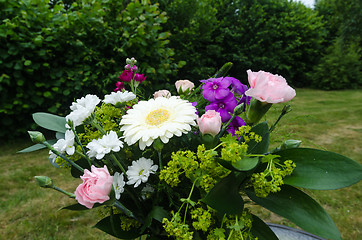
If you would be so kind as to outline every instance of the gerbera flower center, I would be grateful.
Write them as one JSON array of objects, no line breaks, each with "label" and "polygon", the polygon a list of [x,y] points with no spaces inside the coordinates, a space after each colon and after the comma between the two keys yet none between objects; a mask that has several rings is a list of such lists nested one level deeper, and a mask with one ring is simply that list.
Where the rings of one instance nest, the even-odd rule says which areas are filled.
[{"label": "gerbera flower center", "polygon": [[147,117],[146,118],[146,122],[148,125],[152,125],[154,126],[159,125],[168,120],[170,116],[170,112],[164,109],[158,109],[149,113]]}]

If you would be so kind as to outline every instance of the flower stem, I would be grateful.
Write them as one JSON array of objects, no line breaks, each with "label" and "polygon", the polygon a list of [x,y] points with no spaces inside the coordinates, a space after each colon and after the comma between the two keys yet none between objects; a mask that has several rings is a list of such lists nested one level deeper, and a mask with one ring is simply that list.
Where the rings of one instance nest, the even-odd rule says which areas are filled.
[{"label": "flower stem", "polygon": [[123,173],[127,176],[125,169],[123,167],[114,154],[113,153],[109,155],[111,156],[113,161],[116,163]]},{"label": "flower stem", "polygon": [[43,144],[47,147],[54,153],[58,156],[60,157],[70,164],[77,169],[83,173],[84,171],[84,169],[77,164],[73,161],[72,161],[63,155],[58,151],[55,149],[54,148],[52,145],[47,142],[43,142]]},{"label": "flower stem", "polygon": [[71,198],[75,198],[75,195],[59,188],[55,186],[52,186],[52,190],[53,189],[62,193],[70,197]]}]

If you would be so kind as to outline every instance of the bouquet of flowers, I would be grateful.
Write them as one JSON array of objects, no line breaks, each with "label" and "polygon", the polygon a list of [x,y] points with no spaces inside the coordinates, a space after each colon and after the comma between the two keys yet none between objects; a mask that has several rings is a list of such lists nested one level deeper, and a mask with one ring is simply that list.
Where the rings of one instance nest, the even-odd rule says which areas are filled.
[{"label": "bouquet of flowers", "polygon": [[70,175],[81,182],[73,194],[62,190],[47,176],[36,176],[36,181],[41,187],[54,189],[75,199],[75,204],[63,208],[70,210],[81,210],[97,208],[102,217],[95,227],[115,237],[122,239],[264,239],[278,239],[268,225],[250,211],[249,206],[258,204],[293,222],[304,230],[328,239],[341,239],[340,233],[330,217],[319,204],[298,188],[329,190],[346,187],[361,180],[362,166],[348,158],[335,153],[307,148],[299,148],[301,141],[287,139],[280,147],[269,149],[270,135],[281,118],[290,111],[290,105],[285,105],[276,123],[259,122],[273,104],[284,103],[292,99],[296,94],[283,77],[262,71],[257,72],[247,71],[249,87],[232,77],[226,75],[232,64],[227,62],[212,78],[201,80],[197,87],[189,80],[176,80],[176,96],[168,90],[161,90],[154,93],[151,99],[140,99],[140,85],[147,77],[138,73],[137,62],[134,58],[125,60],[127,64],[114,91],[102,99],[90,94],[72,103],[69,114],[65,117],[44,113],[34,113],[33,118],[39,126],[56,132],[56,140],[46,140],[42,133],[29,130],[30,138],[37,144],[21,151],[28,152],[47,147],[49,151],[49,161],[53,166],[70,171]]}]

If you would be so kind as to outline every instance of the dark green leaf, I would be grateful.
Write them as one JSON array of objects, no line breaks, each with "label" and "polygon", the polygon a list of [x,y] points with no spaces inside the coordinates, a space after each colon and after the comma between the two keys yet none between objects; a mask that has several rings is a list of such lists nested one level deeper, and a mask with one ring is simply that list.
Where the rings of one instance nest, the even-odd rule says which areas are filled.
[{"label": "dark green leaf", "polygon": [[62,117],[55,115],[47,113],[40,112],[38,113],[34,113],[33,116],[34,121],[40,126],[46,129],[63,133],[67,130],[65,126],[66,125],[66,121],[64,117]]},{"label": "dark green leaf", "polygon": [[246,190],[247,195],[256,203],[277,214],[288,219],[296,224],[300,227],[309,232],[320,236],[329,239],[340,240],[341,236],[335,224],[331,218],[317,202],[301,191],[291,186],[286,185],[282,186],[282,190],[276,193],[270,194],[265,198],[260,198],[256,196],[254,191],[250,190]]},{"label": "dark green leaf", "polygon": [[239,187],[241,183],[245,178],[247,174],[241,173],[237,173],[231,172],[228,176],[224,178],[215,185],[205,197],[202,201],[211,207],[222,213],[233,214],[239,214],[243,211],[244,207],[244,202],[239,192]]},{"label": "dark green leaf", "polygon": [[[140,236],[141,235],[139,229],[132,229],[128,231],[124,231],[120,229],[120,227],[115,228],[115,232],[113,231],[111,223],[111,216],[108,216],[97,223],[94,227],[99,229],[105,232],[106,233],[118,238],[123,239],[134,239]],[[121,226],[121,222],[120,218],[121,214],[117,214],[112,216],[113,217],[112,221],[115,227],[116,226]]]},{"label": "dark green leaf", "polygon": [[269,129],[267,122],[262,122],[251,128],[251,132],[255,132],[257,134],[262,137],[262,141],[258,143],[257,143],[253,140],[251,140],[248,144],[248,153],[255,154],[262,154],[267,152],[269,147],[270,138]]},{"label": "dark green leaf", "polygon": [[360,164],[346,157],[336,153],[314,149],[302,148],[297,148],[293,149],[289,149],[277,152],[274,153],[280,156],[280,160],[284,161],[290,159],[296,163],[296,167],[291,175],[285,178],[284,183],[289,185],[311,189],[328,190],[341,188],[349,186],[360,181],[362,177],[362,168]]},{"label": "dark green leaf", "polygon": [[258,240],[278,240],[278,238],[270,228],[267,224],[258,217],[254,215],[252,215],[252,219],[253,219],[252,223],[252,227],[251,231],[253,236],[256,237],[258,237]]}]

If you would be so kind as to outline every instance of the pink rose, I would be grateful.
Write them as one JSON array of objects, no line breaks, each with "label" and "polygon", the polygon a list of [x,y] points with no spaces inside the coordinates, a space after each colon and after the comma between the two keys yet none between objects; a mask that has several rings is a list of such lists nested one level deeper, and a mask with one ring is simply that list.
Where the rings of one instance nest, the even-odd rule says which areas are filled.
[{"label": "pink rose", "polygon": [[159,97],[171,98],[169,97],[171,97],[171,93],[167,90],[160,90],[158,91],[157,91],[153,94],[154,98],[155,99]]},{"label": "pink rose", "polygon": [[133,73],[132,70],[124,70],[120,76],[119,77],[120,80],[124,82],[129,82],[131,81],[133,77]]},{"label": "pink rose", "polygon": [[175,82],[175,85],[178,93],[180,93],[180,89],[181,91],[181,93],[188,91],[186,90],[191,91],[194,87],[194,83],[190,82],[192,81],[186,80],[179,80]]},{"label": "pink rose", "polygon": [[95,203],[102,203],[110,199],[108,196],[111,190],[113,181],[113,177],[110,175],[106,166],[102,168],[97,168],[92,165],[91,170],[85,169],[82,177],[83,183],[78,186],[75,192],[76,200],[81,204],[88,208],[92,208]]},{"label": "pink rose", "polygon": [[288,85],[286,79],[280,76],[269,73],[264,71],[254,72],[248,69],[248,79],[250,87],[245,93],[245,95],[250,96],[262,102],[273,103],[277,103],[286,102],[294,98],[296,94],[295,90]]},{"label": "pink rose", "polygon": [[209,134],[213,136],[216,136],[220,131],[222,123],[220,113],[215,111],[216,110],[207,110],[205,114],[200,117],[202,118],[198,118],[197,121],[200,131],[203,135],[205,134]]}]

